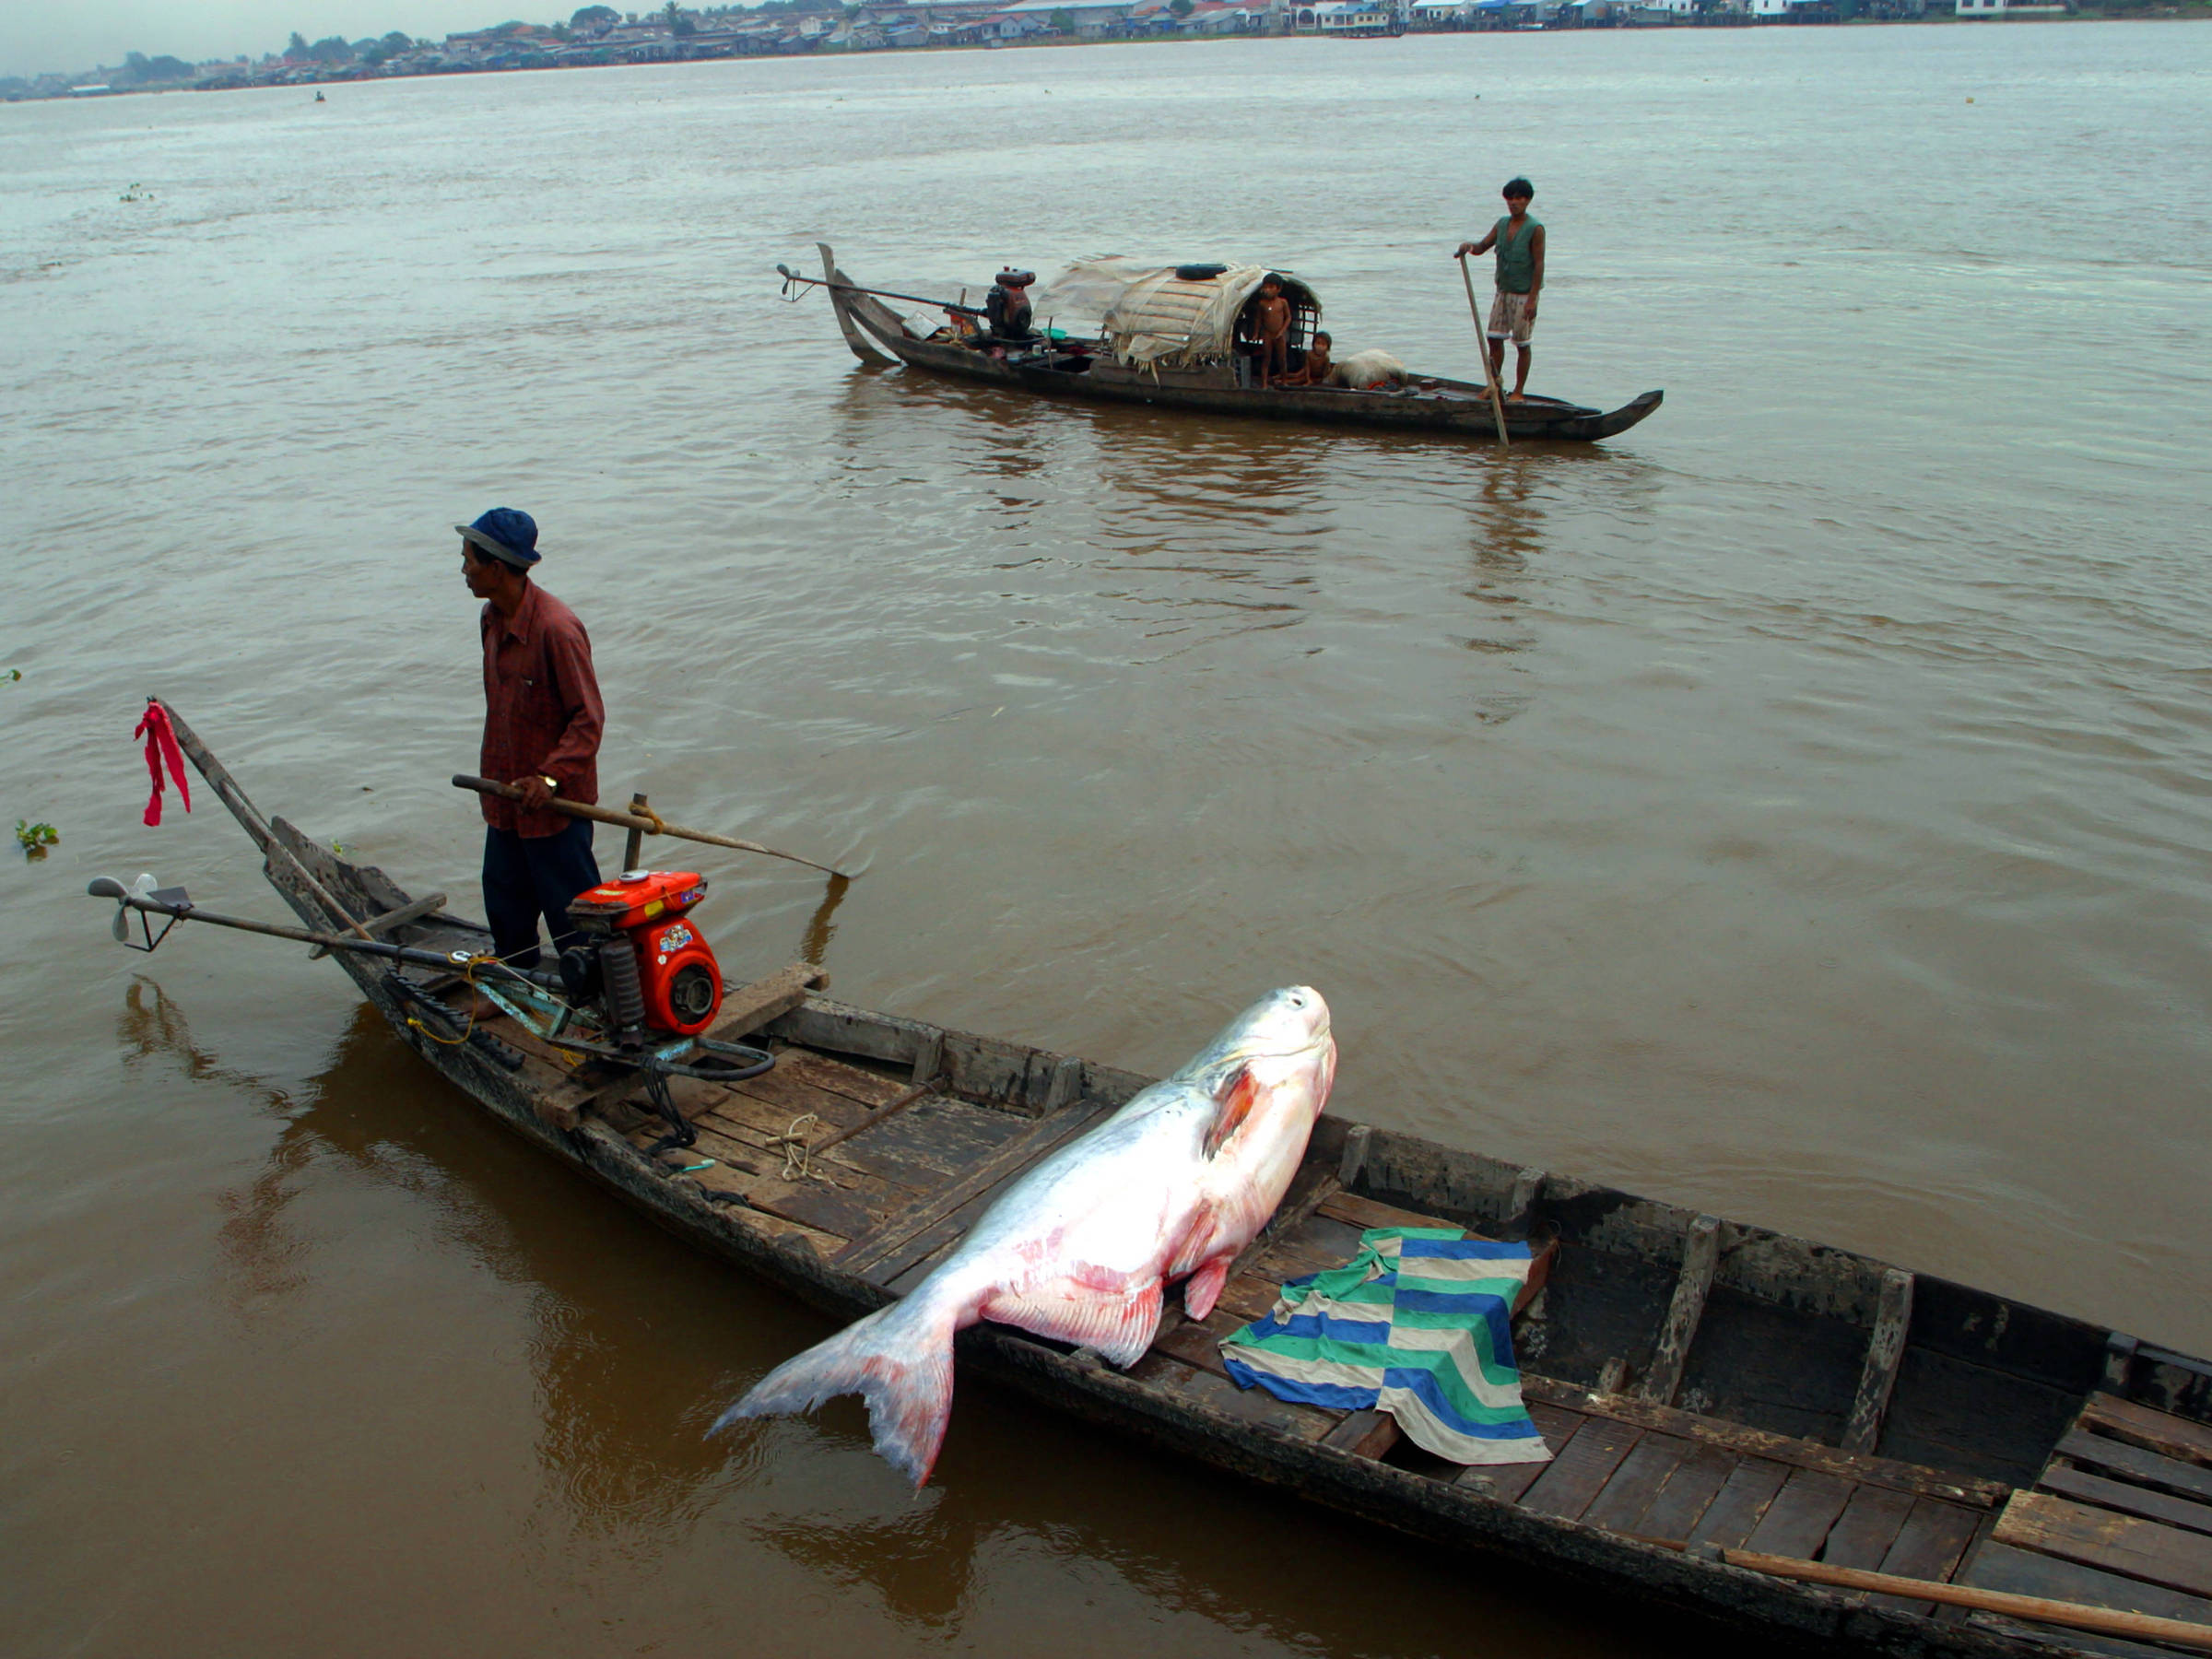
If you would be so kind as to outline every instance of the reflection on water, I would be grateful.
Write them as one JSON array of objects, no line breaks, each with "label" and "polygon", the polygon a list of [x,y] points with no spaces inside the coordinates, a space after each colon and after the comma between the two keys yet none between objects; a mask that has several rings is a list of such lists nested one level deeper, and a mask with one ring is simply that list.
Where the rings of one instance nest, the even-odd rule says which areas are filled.
[{"label": "reflection on water", "polygon": [[[421,1066],[369,1004],[360,1005],[329,1066],[295,1095],[226,1066],[194,1042],[186,1016],[153,980],[138,979],[128,988],[119,1025],[140,1060],[160,1059],[194,1079],[218,1082],[253,1102],[279,1124],[261,1166],[243,1185],[219,1194],[223,1260],[234,1305],[294,1294],[311,1286],[316,1265],[287,1215],[318,1166],[334,1163],[422,1199],[438,1212],[441,1234],[505,1284],[525,1289],[537,1314],[528,1350],[540,1397],[540,1454],[549,1475],[541,1500],[560,1503],[566,1525],[594,1529],[623,1516],[662,1528],[698,1512],[701,1485],[724,1472],[730,1451],[698,1431],[717,1373],[647,1336],[661,1321],[610,1299],[607,1280],[580,1251],[558,1207],[512,1204],[490,1182],[473,1135],[456,1134],[453,1119],[479,1110]],[[557,1175],[559,1196],[582,1207],[605,1201],[587,1182]]]},{"label": "reflection on water", "polygon": [[843,875],[832,874],[826,879],[822,900],[809,917],[800,941],[797,960],[820,966],[826,962],[829,947],[836,933],[835,915],[851,886],[851,879]]}]

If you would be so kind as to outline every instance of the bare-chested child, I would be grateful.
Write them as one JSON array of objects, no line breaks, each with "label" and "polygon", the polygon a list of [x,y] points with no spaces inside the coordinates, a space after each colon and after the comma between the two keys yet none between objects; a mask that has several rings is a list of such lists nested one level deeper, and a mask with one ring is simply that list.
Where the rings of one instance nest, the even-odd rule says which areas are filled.
[{"label": "bare-chested child", "polygon": [[1260,300],[1255,317],[1259,336],[1259,366],[1261,388],[1269,388],[1277,375],[1288,375],[1288,337],[1292,317],[1292,308],[1283,297],[1281,280],[1271,274],[1264,280],[1259,290]]},{"label": "bare-chested child", "polygon": [[1328,385],[1333,365],[1331,360],[1332,336],[1326,332],[1317,332],[1305,353],[1303,361],[1300,369],[1283,378],[1281,383],[1288,388]]}]

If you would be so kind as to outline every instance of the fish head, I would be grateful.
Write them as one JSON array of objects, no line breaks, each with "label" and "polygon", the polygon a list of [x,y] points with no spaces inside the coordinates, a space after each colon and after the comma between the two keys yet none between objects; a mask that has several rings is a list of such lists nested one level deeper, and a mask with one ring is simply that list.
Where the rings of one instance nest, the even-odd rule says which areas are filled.
[{"label": "fish head", "polygon": [[1273,1162],[1287,1146],[1293,1165],[1325,1102],[1334,1077],[1335,1053],[1328,1005],[1319,992],[1309,986],[1288,986],[1271,993],[1238,1016],[1183,1072],[1216,1100],[1216,1118],[1205,1142],[1208,1159],[1217,1159],[1234,1143],[1245,1159],[1262,1155]]}]

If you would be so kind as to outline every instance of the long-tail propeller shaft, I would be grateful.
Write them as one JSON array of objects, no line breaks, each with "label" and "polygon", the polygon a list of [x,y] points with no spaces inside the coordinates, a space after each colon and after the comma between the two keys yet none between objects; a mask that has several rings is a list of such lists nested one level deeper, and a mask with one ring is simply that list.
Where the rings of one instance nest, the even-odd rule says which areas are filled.
[{"label": "long-tail propeller shaft", "polygon": [[[433,951],[354,936],[258,922],[206,911],[194,904],[184,888],[158,888],[151,875],[142,875],[129,888],[112,877],[97,877],[88,885],[88,895],[115,900],[118,911],[111,931],[115,938],[132,948],[149,952],[158,947],[177,922],[187,920],[316,946],[329,951],[348,951],[409,964],[449,971],[466,971],[474,961],[477,972],[540,983],[541,975],[473,956],[465,950]],[[128,915],[138,912],[143,943],[134,943],[129,936]],[[156,934],[147,917],[165,917],[166,924]]]}]

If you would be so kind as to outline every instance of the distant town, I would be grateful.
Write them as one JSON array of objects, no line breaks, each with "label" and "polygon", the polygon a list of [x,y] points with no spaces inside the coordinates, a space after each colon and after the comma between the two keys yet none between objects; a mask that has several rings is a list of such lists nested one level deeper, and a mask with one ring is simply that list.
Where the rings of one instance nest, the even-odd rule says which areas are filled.
[{"label": "distant town", "polygon": [[335,36],[312,42],[295,31],[283,52],[197,63],[133,51],[122,65],[0,80],[0,100],[94,97],[132,93],[315,85],[398,76],[677,62],[765,55],[1220,37],[1331,36],[1365,38],[1483,29],[1747,26],[1975,18],[2207,15],[2207,0],[964,0],[925,5],[839,4],[839,0],[768,0],[757,6],[686,9],[673,0],[658,12],[625,14],[605,5],[583,6],[564,23],[511,22],[432,41],[396,32],[349,41]]}]

